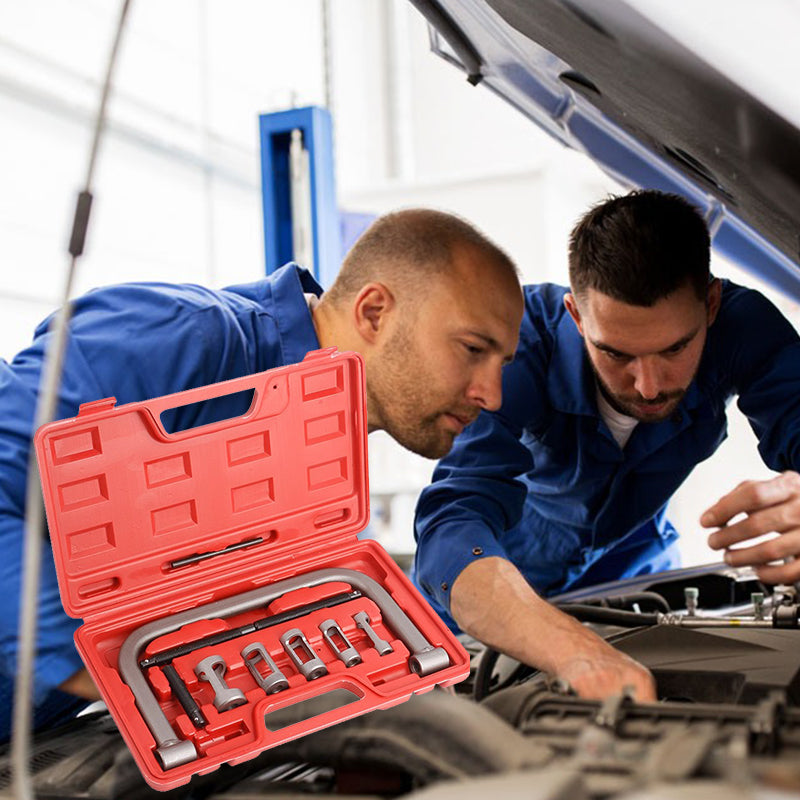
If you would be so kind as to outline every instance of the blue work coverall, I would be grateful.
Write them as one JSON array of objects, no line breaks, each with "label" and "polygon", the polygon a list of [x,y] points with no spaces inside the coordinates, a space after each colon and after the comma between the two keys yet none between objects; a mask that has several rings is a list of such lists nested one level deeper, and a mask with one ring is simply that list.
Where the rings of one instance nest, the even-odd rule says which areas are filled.
[{"label": "blue work coverall", "polygon": [[457,438],[452,452],[438,463],[431,485],[424,490],[417,505],[415,579],[445,621],[458,630],[449,613],[451,587],[462,570],[475,559],[498,555],[512,562],[539,593],[546,596],[593,584],[678,567],[677,533],[666,518],[666,504],[696,464],[711,456],[726,436],[726,404],[735,394],[758,439],[759,452],[767,466],[775,470],[800,469],[800,338],[790,323],[759,293],[724,280],[720,312],[709,331],[699,370],[675,413],[666,421],[637,425],[624,449],[620,448],[597,410],[595,378],[581,336],[562,303],[566,288],[550,284],[525,286],[526,307],[515,361],[504,370],[502,408],[496,413],[485,412]]},{"label": "blue work coverall", "polygon": [[[75,416],[83,402],[114,396],[120,405],[231,379],[301,361],[308,351],[320,348],[304,293],[320,295],[322,290],[307,271],[290,263],[263,280],[216,291],[194,285],[126,284],[93,290],[75,301],[56,415],[58,419]],[[43,355],[52,338],[50,317],[37,328],[31,346],[17,355],[10,364],[0,360],[0,617],[0,742],[9,738],[17,649],[26,475]],[[68,618],[61,605],[51,547],[46,547],[42,564],[34,684],[35,728],[49,727],[71,717],[87,703],[55,688],[83,666],[72,638],[81,621]],[[245,413],[248,398],[234,395],[210,403],[189,405],[170,412],[172,419],[164,418],[165,427],[176,431]]]}]

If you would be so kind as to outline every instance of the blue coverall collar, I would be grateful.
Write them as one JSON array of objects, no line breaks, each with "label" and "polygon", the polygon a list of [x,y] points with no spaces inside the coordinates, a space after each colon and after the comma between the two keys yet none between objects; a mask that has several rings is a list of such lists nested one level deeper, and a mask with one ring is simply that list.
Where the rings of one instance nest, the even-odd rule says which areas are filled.
[{"label": "blue coverall collar", "polygon": [[281,338],[281,347],[287,364],[301,362],[307,353],[320,348],[319,342],[305,294],[322,295],[323,290],[308,270],[293,263],[288,263],[274,272],[272,278],[272,293],[275,304],[281,309],[281,313],[276,315],[275,319]]},{"label": "blue coverall collar", "polygon": [[566,413],[599,417],[595,396],[595,378],[585,350],[583,338],[569,314],[565,310],[554,331],[554,344],[550,369],[547,376],[548,386],[548,397],[556,410]]}]

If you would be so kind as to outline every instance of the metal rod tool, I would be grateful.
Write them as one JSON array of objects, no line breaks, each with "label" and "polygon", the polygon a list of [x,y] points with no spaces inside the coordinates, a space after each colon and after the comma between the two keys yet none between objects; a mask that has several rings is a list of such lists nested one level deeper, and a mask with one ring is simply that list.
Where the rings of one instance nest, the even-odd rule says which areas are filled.
[{"label": "metal rod tool", "polygon": [[249,634],[258,631],[300,618],[321,609],[333,607],[361,597],[362,593],[358,590],[339,594],[292,609],[269,616],[241,626],[174,647],[150,657],[140,660],[139,665],[142,669],[158,666],[168,663],[178,657],[205,647],[211,647]]},{"label": "metal rod tool", "polygon": [[173,664],[169,663],[162,666],[162,671],[170,687],[174,697],[176,698],[196,728],[200,729],[204,727],[208,724],[206,719],[199,706],[192,696]]},{"label": "metal rod tool", "polygon": [[174,560],[168,563],[171,569],[183,567],[225,554],[239,550],[248,548],[263,542],[263,537],[258,537],[248,540],[232,544],[218,550],[194,554]]}]

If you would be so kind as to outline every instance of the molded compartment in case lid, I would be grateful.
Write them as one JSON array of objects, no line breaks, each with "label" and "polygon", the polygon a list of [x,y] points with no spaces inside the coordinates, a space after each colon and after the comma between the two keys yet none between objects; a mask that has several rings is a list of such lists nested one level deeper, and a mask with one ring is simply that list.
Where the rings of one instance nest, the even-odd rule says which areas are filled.
[{"label": "molded compartment in case lid", "polygon": [[[365,527],[369,518],[363,361],[356,353],[338,353],[333,349],[310,352],[303,362],[188,391],[117,407],[113,397],[85,404],[77,417],[45,425],[36,433],[35,442],[63,605],[70,616],[85,617],[122,604],[165,601],[192,593],[210,577],[223,572],[232,582],[291,558],[291,551],[312,540],[316,545],[350,538]],[[171,409],[253,389],[251,408],[240,416],[168,435],[160,416]]]}]

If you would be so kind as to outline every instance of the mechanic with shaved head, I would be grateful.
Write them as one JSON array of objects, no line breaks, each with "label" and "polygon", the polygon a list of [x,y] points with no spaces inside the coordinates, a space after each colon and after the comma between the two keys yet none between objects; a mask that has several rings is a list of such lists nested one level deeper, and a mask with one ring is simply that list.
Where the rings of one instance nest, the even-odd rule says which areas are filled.
[{"label": "mechanic with shaved head", "polygon": [[[81,403],[113,395],[120,405],[169,394],[301,361],[309,351],[332,346],[362,354],[366,366],[368,431],[385,430],[404,447],[430,458],[447,454],[455,438],[483,409],[498,410],[501,399],[501,369],[514,355],[524,304],[515,266],[503,252],[468,223],[452,215],[428,209],[406,209],[377,219],[350,250],[331,289],[325,293],[308,272],[293,263],[254,283],[215,290],[192,285],[127,284],[95,290],[75,300],[56,418],[76,416]],[[9,737],[17,648],[26,471],[44,352],[52,340],[51,317],[38,327],[32,344],[9,364],[0,360],[0,617],[0,742]],[[49,549],[44,559],[39,603],[34,725],[38,730],[66,720],[99,695],[74,646],[73,633],[81,622],[67,617],[60,603],[52,553]],[[161,418],[169,431],[183,430],[246,413],[249,400],[240,393],[167,411]]]},{"label": "mechanic with shaved head", "polygon": [[[800,554],[800,363],[800,339],[792,326],[762,294],[709,275],[709,233],[698,211],[678,196],[643,190],[598,204],[581,219],[571,234],[569,257],[570,289],[548,284],[525,287],[525,311],[516,358],[503,375],[503,407],[481,414],[439,464],[416,509],[416,579],[447,622],[512,657],[563,678],[585,697],[604,697],[631,685],[641,700],[655,697],[650,673],[541,597],[678,566],[677,534],[665,515],[669,500],[694,467],[712,454],[726,437],[726,404],[735,396],[756,435],[764,463],[781,474],[771,480],[744,482],[708,509],[699,522],[713,531],[708,542],[733,566],[753,565],[760,579],[771,584],[800,580],[800,561],[773,563]],[[770,532],[780,534],[769,541],[736,548],[731,547]]]}]

